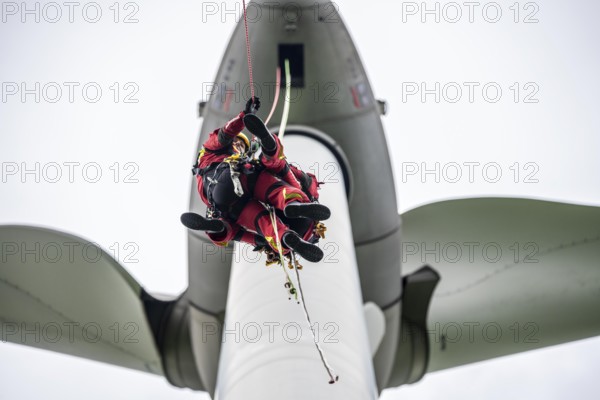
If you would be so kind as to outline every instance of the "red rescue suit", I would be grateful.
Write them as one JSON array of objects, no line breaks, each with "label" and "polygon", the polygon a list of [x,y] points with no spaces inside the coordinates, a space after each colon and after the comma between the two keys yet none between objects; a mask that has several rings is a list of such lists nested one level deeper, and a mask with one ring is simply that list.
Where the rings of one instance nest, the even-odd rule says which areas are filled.
[{"label": "red rescue suit", "polygon": [[[261,154],[260,160],[264,169],[254,176],[251,183],[247,175],[240,173],[240,180],[245,194],[249,194],[250,198],[245,200],[242,208],[232,215],[225,215],[221,219],[225,226],[225,231],[217,233],[208,233],[209,238],[218,245],[225,245],[232,240],[239,240],[257,246],[255,233],[264,237],[272,249],[277,252],[276,243],[276,236],[281,242],[283,234],[290,228],[276,217],[277,235],[273,226],[269,212],[261,203],[269,204],[281,211],[291,202],[299,202],[306,203],[318,199],[318,183],[314,175],[305,173],[294,166],[288,165],[283,152],[283,146],[276,137],[277,147],[273,155]],[[215,169],[235,153],[231,142],[245,127],[243,122],[244,112],[241,112],[238,116],[225,124],[225,126],[212,132],[200,151],[197,167],[199,171],[209,171],[197,175],[197,185],[199,194],[205,204],[211,207],[211,201],[208,197],[206,189],[204,175],[214,173]],[[308,240],[313,236],[313,223],[304,235],[303,239]],[[305,182],[305,194],[299,181]],[[251,168],[249,164],[241,168]],[[228,168],[223,173],[229,174]]]}]

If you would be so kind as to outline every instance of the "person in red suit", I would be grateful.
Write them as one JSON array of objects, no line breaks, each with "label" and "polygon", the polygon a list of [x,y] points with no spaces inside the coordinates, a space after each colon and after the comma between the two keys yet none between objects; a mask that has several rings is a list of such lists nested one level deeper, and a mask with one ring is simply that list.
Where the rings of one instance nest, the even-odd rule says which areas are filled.
[{"label": "person in red suit", "polygon": [[[317,202],[319,183],[314,175],[304,172],[287,162],[280,139],[271,133],[256,114],[261,103],[256,97],[247,101],[245,109],[221,128],[214,130],[203,145],[193,171],[196,176],[199,195],[208,208],[206,218],[194,213],[184,213],[181,217],[182,224],[191,229],[206,231],[210,239],[216,244],[225,246],[231,240],[246,242],[258,248],[269,248],[277,255],[277,240],[281,242],[284,255],[293,250],[308,261],[317,262],[323,258],[323,251],[314,243],[318,238],[314,229],[318,221],[329,218],[331,210]],[[241,131],[246,128],[259,139],[261,154],[258,159],[252,158],[251,143]],[[273,221],[269,210],[265,205],[273,207],[277,215]]]}]

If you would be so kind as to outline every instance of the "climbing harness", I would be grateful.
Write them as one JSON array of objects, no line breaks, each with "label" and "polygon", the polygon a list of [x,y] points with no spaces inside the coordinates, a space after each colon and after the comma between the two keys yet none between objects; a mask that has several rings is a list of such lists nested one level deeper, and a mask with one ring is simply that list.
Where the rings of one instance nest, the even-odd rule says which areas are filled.
[{"label": "climbing harness", "polygon": [[231,179],[233,183],[234,187],[234,191],[237,196],[241,198],[244,194],[244,191],[241,182],[239,178],[240,174],[240,163],[244,161],[240,154],[235,154],[223,160],[223,162],[229,165]]}]

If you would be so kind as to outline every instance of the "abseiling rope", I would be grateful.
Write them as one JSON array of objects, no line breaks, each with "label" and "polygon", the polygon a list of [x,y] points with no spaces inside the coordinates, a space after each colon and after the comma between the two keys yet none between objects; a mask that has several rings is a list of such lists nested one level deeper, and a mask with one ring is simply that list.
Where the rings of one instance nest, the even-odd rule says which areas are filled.
[{"label": "abseiling rope", "polygon": [[[338,381],[339,377],[335,373],[333,369],[329,364],[313,330],[311,320],[307,309],[300,278],[297,260],[294,251],[290,249],[290,258],[295,271],[298,285],[298,289],[297,291],[285,267],[283,252],[278,233],[276,215],[274,207],[269,207],[269,213],[274,230],[277,248],[279,255],[279,262],[286,276],[286,289],[288,283],[289,285],[288,291],[290,295],[294,295],[298,304],[302,303],[305,319],[320,357],[321,361],[329,376],[330,377],[329,384],[333,384]],[[300,295],[300,301],[298,301],[298,292]]]},{"label": "abseiling rope", "polygon": [[312,325],[305,301],[302,288],[301,283],[297,262],[294,252],[290,251],[292,261],[296,274],[298,285],[298,291],[299,291],[305,317],[313,338],[313,341],[317,349],[321,359],[322,363],[326,370],[330,378],[329,384],[333,384],[340,378],[335,373],[333,369],[329,364],[322,349],[319,344],[313,330]]}]

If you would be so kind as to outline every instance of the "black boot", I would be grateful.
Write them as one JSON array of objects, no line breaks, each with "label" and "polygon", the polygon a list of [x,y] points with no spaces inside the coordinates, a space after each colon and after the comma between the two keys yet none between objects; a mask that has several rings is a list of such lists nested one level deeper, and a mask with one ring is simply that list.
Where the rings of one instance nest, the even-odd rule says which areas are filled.
[{"label": "black boot", "polygon": [[264,152],[269,155],[273,155],[276,149],[276,142],[274,136],[270,133],[268,129],[263,122],[259,117],[253,114],[246,114],[243,120],[245,125],[248,130],[260,140],[261,146]]},{"label": "black boot", "polygon": [[327,220],[331,215],[329,208],[321,204],[317,203],[307,203],[293,202],[286,205],[284,211],[284,215],[289,218],[298,218],[302,217],[307,218],[318,221]]},{"label": "black boot", "polygon": [[292,231],[288,231],[283,235],[282,239],[283,243],[287,248],[292,250],[298,253],[302,257],[310,262],[318,262],[322,259],[324,255],[321,249],[317,246],[308,242],[304,241],[299,235]]},{"label": "black boot", "polygon": [[181,215],[180,219],[183,225],[189,229],[194,230],[206,231],[212,233],[217,233],[221,232],[225,229],[225,225],[222,221],[214,219],[207,219],[195,213],[188,212]]}]

